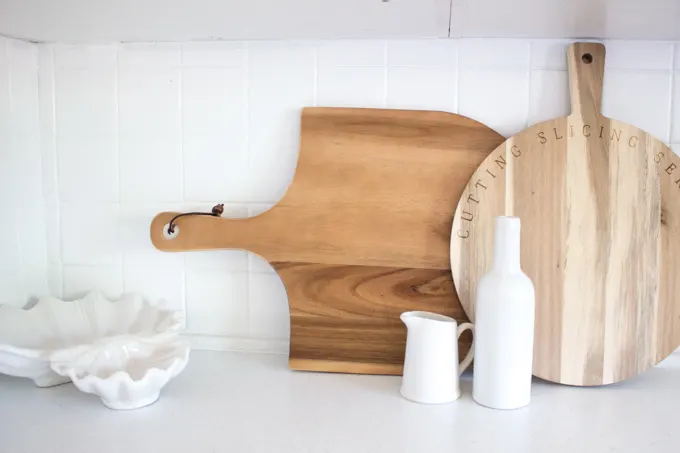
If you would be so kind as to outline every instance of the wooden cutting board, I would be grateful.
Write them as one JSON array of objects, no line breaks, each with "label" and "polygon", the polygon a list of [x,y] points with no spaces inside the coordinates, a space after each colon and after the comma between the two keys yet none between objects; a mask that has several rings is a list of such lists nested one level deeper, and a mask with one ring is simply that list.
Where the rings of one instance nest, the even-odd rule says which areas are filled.
[{"label": "wooden cutting board", "polygon": [[[294,180],[282,200],[269,211],[252,218],[232,219],[200,216],[179,218],[179,236],[169,240],[163,235],[163,228],[176,213],[161,213],[152,221],[150,238],[159,250],[174,251],[238,248],[254,252],[270,262],[281,278],[287,291],[291,318],[290,365],[293,369],[374,374],[401,374],[406,332],[399,318],[402,311],[429,310],[463,320],[467,319],[455,295],[450,273],[449,242],[455,206],[468,180],[483,159],[505,139],[484,125],[465,117],[444,112],[325,108],[307,108],[302,111],[300,152]],[[463,344],[461,358],[469,346]]]},{"label": "wooden cutting board", "polygon": [[451,244],[452,273],[464,310],[474,319],[475,288],[480,277],[489,270],[492,259],[493,218],[500,215],[518,215],[522,221],[521,255],[523,271],[535,282],[536,296],[534,375],[549,381],[581,386],[608,384],[626,379],[645,371],[669,355],[680,343],[680,160],[666,145],[639,128],[601,116],[601,104],[605,54],[604,45],[593,43],[575,43],[568,50],[572,111],[570,116],[540,123],[514,136],[491,153],[471,178],[456,209]]}]

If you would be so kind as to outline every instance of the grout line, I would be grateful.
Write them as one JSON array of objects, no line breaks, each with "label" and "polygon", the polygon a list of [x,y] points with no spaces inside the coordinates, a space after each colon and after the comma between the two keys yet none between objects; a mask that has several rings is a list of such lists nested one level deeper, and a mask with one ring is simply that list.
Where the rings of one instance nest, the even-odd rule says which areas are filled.
[{"label": "grout line", "polygon": [[185,199],[185,172],[184,157],[185,153],[184,146],[184,115],[183,104],[184,82],[184,45],[180,43],[179,48],[180,56],[178,89],[179,128],[180,168],[180,179],[179,183],[180,189],[180,203],[184,203]]},{"label": "grout line", "polygon": [[383,93],[382,108],[386,108],[387,104],[388,92],[388,66],[387,62],[388,56],[388,42],[386,39],[383,43]]},{"label": "grout line", "polygon": [[456,63],[455,74],[455,103],[453,113],[460,114],[459,110],[460,106],[459,107],[460,101],[459,99],[460,95],[460,44],[458,41],[456,44],[456,55],[455,59]]},{"label": "grout line", "polygon": [[56,65],[55,46],[49,46],[52,65],[51,66],[52,86],[51,97],[52,113],[53,149],[55,165],[56,181],[55,189],[58,229],[58,239],[59,251],[58,249],[61,286],[59,297],[63,298],[65,294],[64,271],[64,253],[62,215],[61,204],[60,177],[59,163],[60,157],[58,150],[57,131],[57,127],[56,82],[57,78],[56,73]]},{"label": "grout line", "polygon": [[319,62],[319,47],[318,43],[315,43],[314,52],[314,65],[313,88],[313,106],[318,106],[318,84]]},{"label": "grout line", "polygon": [[672,141],[673,135],[673,114],[674,92],[676,88],[674,83],[675,75],[674,69],[675,63],[675,47],[679,44],[675,43],[671,46],[670,76],[669,89],[668,121],[668,125],[666,134],[667,142],[669,145]]},{"label": "grout line", "polygon": [[533,49],[533,41],[529,40],[528,45],[528,49],[529,53],[528,58],[528,78],[527,85],[528,83],[527,98],[527,108],[526,115],[525,128],[530,128],[531,112],[532,109],[531,104],[531,95],[532,79]]},{"label": "grout line", "polygon": [[[3,50],[7,64],[7,83],[6,87],[7,91],[8,109],[10,123],[13,116],[14,103],[12,85],[12,61],[10,61],[9,41],[5,41],[3,44]],[[14,247],[19,263],[19,277],[20,281],[19,285],[21,288],[22,293],[19,297],[23,299],[23,291],[25,290],[24,281],[25,265],[22,252],[20,231],[16,222],[14,222],[13,225]],[[9,140],[8,145],[10,155],[14,153],[14,151],[11,140]],[[21,302],[25,305],[25,300]]]},{"label": "grout line", "polygon": [[[116,126],[116,162],[118,182],[117,223],[117,231],[118,238],[120,240],[122,208],[122,179],[121,162],[120,117],[120,91],[119,87],[120,77],[120,46],[116,45],[115,49],[116,55],[115,78],[115,92]],[[126,288],[124,276],[124,271],[126,258],[121,246],[120,255],[120,290],[124,293]]]},{"label": "grout line", "polygon": [[251,49],[248,41],[244,42],[245,58],[244,66],[245,88],[245,133],[245,143],[244,143],[246,155],[246,167],[248,174],[247,183],[246,200],[252,200],[252,158],[251,142],[250,138],[251,134],[251,87],[250,78],[251,80],[250,68],[251,64],[250,59],[250,53]]}]

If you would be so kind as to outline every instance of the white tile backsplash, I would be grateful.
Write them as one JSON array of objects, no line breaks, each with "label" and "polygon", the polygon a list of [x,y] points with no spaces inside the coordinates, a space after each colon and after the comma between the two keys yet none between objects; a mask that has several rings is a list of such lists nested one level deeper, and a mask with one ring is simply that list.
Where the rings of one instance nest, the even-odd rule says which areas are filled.
[{"label": "white tile backsplash", "polygon": [[[182,142],[180,104],[180,91],[181,77],[179,69],[136,68],[120,70],[118,76],[120,195],[122,201],[155,201],[178,202],[182,200]],[[153,174],[163,175],[163,178],[148,177]]]},{"label": "white tile backsplash", "polygon": [[207,269],[196,270],[191,268],[186,268],[187,327],[187,332],[195,334],[212,335],[238,337],[246,337],[249,333],[249,308],[248,285],[249,274],[245,273],[224,272],[223,270]]},{"label": "white tile backsplash", "polygon": [[317,105],[333,107],[372,107],[377,108],[384,107],[385,101],[385,67],[362,67],[342,66],[338,67],[320,66],[318,70],[317,87]]},{"label": "white tile backsplash", "polygon": [[181,48],[179,43],[128,43],[126,44],[121,44],[118,49],[118,63],[120,68],[175,68],[181,65]]},{"label": "white tile backsplash", "polygon": [[60,206],[62,247],[62,259],[65,264],[85,265],[90,264],[120,264],[122,257],[122,250],[120,242],[120,205],[116,203],[107,203],[97,204],[82,202],[76,203],[62,202]]},{"label": "white tile backsplash", "polygon": [[147,264],[131,263],[126,262],[123,268],[123,291],[139,293],[149,300],[154,301],[164,300],[168,308],[185,311],[184,270],[181,262],[170,260],[164,263]]},{"label": "white tile backsplash", "polygon": [[571,113],[568,76],[566,71],[554,70],[531,70],[531,77],[529,107],[529,117],[528,121],[529,125],[533,125],[543,121],[549,120],[566,116]]},{"label": "white tile backsplash", "polygon": [[530,65],[530,41],[521,39],[466,39],[460,41],[458,63],[460,68],[471,69],[529,69]]},{"label": "white tile backsplash", "polygon": [[529,70],[466,70],[461,69],[459,74],[458,95],[458,113],[484,123],[505,137],[512,136],[525,128],[528,115],[529,91]]},{"label": "white tile backsplash", "polygon": [[317,80],[316,47],[310,43],[259,42],[249,44],[248,64],[248,106],[249,192],[248,201],[264,203],[278,201],[283,195],[292,179],[297,160],[299,141],[301,107],[315,105]]},{"label": "white tile backsplash", "polygon": [[628,40],[606,40],[604,43],[606,47],[606,70],[613,69],[667,71],[671,69],[673,52],[673,44],[669,42],[632,41]]},{"label": "white tile backsplash", "polygon": [[120,264],[116,265],[76,265],[64,264],[62,269],[63,289],[63,297],[70,300],[79,298],[90,292],[95,291],[101,292],[104,296],[112,300],[120,298],[123,292],[123,284],[122,267]]},{"label": "white tile backsplash", "polygon": [[573,40],[563,40],[543,39],[537,40],[531,42],[531,69],[537,69],[560,70],[567,70],[567,58],[566,53],[569,46]]},{"label": "white tile backsplash", "polygon": [[[0,303],[23,307],[30,301],[49,292],[47,262],[47,229],[43,179],[43,160],[41,142],[41,118],[39,110],[39,90],[38,47],[32,44],[0,37],[0,207],[3,216],[0,222]],[[55,184],[52,178],[47,184]]]},{"label": "white tile backsplash", "polygon": [[387,42],[387,66],[444,66],[453,67],[457,66],[458,60],[458,43],[456,40],[442,39],[438,40],[422,39],[416,40],[395,40]]},{"label": "white tile backsplash", "polygon": [[[186,311],[188,332],[215,344],[237,344],[221,338],[280,344],[289,337],[289,312],[285,290],[273,267],[258,255],[239,250],[166,253],[153,248],[148,228],[156,213],[208,210],[216,203],[226,203],[225,217],[254,216],[270,208],[284,193],[292,179],[298,156],[301,108],[318,105],[444,110],[473,117],[509,137],[533,123],[569,114],[570,106],[565,52],[570,40],[459,39],[142,43],[93,46],[70,44],[37,45],[0,38],[0,208],[4,209],[0,230],[0,303],[24,304],[29,296],[48,292],[72,298],[94,289],[116,298],[124,291],[139,291],[152,298],[166,298],[171,305]],[[607,41],[604,113],[648,130],[663,140],[680,144],[680,71],[679,43]],[[41,215],[29,215],[37,206]]]},{"label": "white tile backsplash", "polygon": [[672,107],[671,116],[672,120],[671,127],[671,143],[680,143],[680,73],[674,73],[672,80]]},{"label": "white tile backsplash", "polygon": [[387,67],[386,107],[390,108],[407,109],[441,110],[455,113],[457,109],[457,70],[453,67],[431,67],[406,66],[402,67]]},{"label": "white tile backsplash", "polygon": [[119,197],[117,80],[115,68],[100,69],[95,67],[74,69],[68,68],[57,68],[55,72],[56,138],[58,157],[59,191],[63,200],[72,201],[118,201]]},{"label": "white tile backsplash", "polygon": [[670,102],[671,94],[670,86],[672,78],[670,72],[647,72],[610,70],[605,73],[605,82],[602,111],[604,115],[636,126],[650,133],[657,138],[665,142],[669,141]]},{"label": "white tile backsplash", "polygon": [[185,68],[182,73],[182,141],[183,151],[184,199],[190,201],[229,201],[246,200],[248,196],[248,181],[247,126],[246,110],[247,102],[247,87],[246,72],[245,68]]},{"label": "white tile backsplash", "polygon": [[186,67],[244,67],[246,64],[246,47],[245,43],[233,42],[194,42],[182,44],[182,65]]},{"label": "white tile backsplash", "polygon": [[366,41],[362,40],[336,40],[334,41],[323,41],[318,44],[318,62],[319,66],[374,66],[381,67],[385,65],[386,52],[385,54],[386,45],[385,41],[375,40]]},{"label": "white tile backsplash", "polygon": [[254,274],[250,275],[249,316],[250,336],[270,340],[284,340],[290,337],[290,324],[289,320],[290,312],[285,289],[281,280],[277,274]]}]

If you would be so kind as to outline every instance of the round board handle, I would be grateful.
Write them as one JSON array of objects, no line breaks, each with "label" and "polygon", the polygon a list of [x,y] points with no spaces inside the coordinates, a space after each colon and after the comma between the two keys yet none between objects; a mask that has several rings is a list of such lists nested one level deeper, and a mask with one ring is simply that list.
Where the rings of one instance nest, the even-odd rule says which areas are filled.
[{"label": "round board handle", "polygon": [[572,110],[571,115],[575,115],[587,120],[595,119],[601,115],[604,70],[605,64],[605,46],[599,43],[585,42],[577,42],[570,45],[568,49],[568,61]]}]

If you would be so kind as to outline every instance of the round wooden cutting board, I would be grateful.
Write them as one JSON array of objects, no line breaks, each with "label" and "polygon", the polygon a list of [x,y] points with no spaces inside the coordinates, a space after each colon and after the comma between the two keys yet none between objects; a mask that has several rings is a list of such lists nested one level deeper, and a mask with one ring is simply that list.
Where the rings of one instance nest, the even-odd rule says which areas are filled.
[{"label": "round wooden cutting board", "polygon": [[605,53],[604,45],[594,43],[574,43],[568,50],[572,113],[567,117],[540,123],[507,140],[487,157],[465,188],[454,217],[451,246],[452,275],[461,302],[470,319],[474,319],[475,289],[478,281],[490,268],[493,257],[493,220],[498,215],[515,215],[522,221],[521,254],[523,271],[533,280],[536,291],[536,314],[533,375],[553,382],[583,386],[609,384],[638,375],[661,361],[680,345],[680,161],[664,143],[635,127],[605,117],[600,114]]}]

